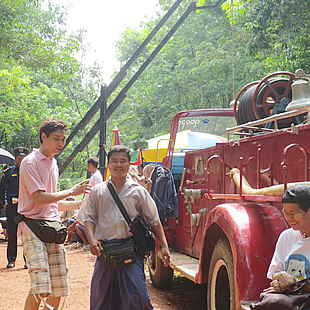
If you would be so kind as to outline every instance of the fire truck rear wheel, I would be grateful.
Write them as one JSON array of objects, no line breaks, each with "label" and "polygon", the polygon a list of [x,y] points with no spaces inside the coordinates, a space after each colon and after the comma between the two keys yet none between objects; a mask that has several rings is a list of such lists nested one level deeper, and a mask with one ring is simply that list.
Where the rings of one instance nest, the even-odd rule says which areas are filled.
[{"label": "fire truck rear wheel", "polygon": [[164,264],[160,258],[155,254],[157,253],[152,253],[148,256],[147,260],[147,264],[151,280],[153,285],[157,288],[164,288],[169,287],[171,283],[173,278],[173,269],[170,267],[165,267]]},{"label": "fire truck rear wheel", "polygon": [[208,278],[207,299],[208,310],[220,310],[225,309],[234,310],[236,309],[235,300],[235,294],[234,271],[233,258],[231,250],[228,241],[225,239],[220,239],[217,243],[212,254]]}]

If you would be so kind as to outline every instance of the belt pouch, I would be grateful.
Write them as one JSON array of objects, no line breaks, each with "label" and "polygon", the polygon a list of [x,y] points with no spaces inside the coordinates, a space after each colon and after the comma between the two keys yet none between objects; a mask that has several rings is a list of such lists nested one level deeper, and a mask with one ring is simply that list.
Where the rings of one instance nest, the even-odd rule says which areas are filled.
[{"label": "belt pouch", "polygon": [[111,268],[122,268],[127,267],[132,265],[136,262],[135,247],[135,243],[133,237],[129,237],[124,239],[115,239],[108,241],[101,241],[103,249],[103,254],[109,264]]},{"label": "belt pouch", "polygon": [[61,244],[65,242],[67,235],[67,228],[61,223],[57,221],[42,220],[34,219],[27,218],[20,214],[14,218],[16,223],[20,223],[18,222],[24,221],[27,225],[38,238],[43,242],[48,243],[52,243]]}]

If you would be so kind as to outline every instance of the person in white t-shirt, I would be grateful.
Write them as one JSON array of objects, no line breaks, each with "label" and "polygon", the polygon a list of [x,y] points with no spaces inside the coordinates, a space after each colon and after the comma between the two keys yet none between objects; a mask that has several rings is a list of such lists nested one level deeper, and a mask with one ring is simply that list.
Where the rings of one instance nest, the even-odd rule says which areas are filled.
[{"label": "person in white t-shirt", "polygon": [[[73,227],[71,227],[70,231],[73,230],[75,231],[84,245],[88,245],[89,242],[85,233],[84,226],[84,222],[82,219],[84,216],[85,209],[87,204],[88,196],[90,195],[86,194],[84,196],[84,201],[76,216],[76,220]],[[87,170],[92,173],[90,179],[89,183],[92,187],[103,182],[103,179],[101,173],[98,168],[99,162],[97,158],[95,157],[91,157],[87,159]]]},{"label": "person in white t-shirt", "polygon": [[87,170],[92,173],[90,179],[89,184],[93,186],[102,182],[103,180],[102,176],[98,168],[99,162],[97,158],[95,157],[89,157],[87,161]]},{"label": "person in white t-shirt", "polygon": [[303,184],[295,184],[286,190],[282,197],[283,209],[282,211],[285,218],[292,227],[283,231],[279,236],[271,263],[268,270],[267,277],[271,279],[270,287],[264,290],[265,293],[276,292],[281,292],[289,289],[292,284],[298,281],[310,277],[310,198],[310,187]]}]

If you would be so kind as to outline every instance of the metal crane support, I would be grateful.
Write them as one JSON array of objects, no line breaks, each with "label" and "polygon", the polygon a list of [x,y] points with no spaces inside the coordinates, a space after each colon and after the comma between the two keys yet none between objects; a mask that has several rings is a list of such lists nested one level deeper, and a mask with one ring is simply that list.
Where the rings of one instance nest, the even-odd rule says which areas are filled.
[{"label": "metal crane support", "polygon": [[[83,150],[100,130],[105,131],[105,124],[117,108],[127,96],[127,92],[133,84],[139,77],[147,67],[185,20],[189,16],[191,12],[202,9],[214,8],[217,7],[222,0],[220,0],[214,5],[197,7],[195,2],[192,2],[184,13],[172,28],[138,70],[104,112],[101,112],[101,116],[79,144],[61,166],[58,171],[60,175],[68,166],[78,153],[83,151]],[[107,100],[126,75],[127,70],[130,66],[143,50],[180,4],[183,0],[177,0],[171,8],[160,21],[121,70],[105,90],[101,90],[101,95],[79,123],[67,138],[65,148],[64,146],[63,151],[76,134],[85,127],[98,111],[101,107],[106,105]],[[106,133],[100,136],[100,165],[104,163],[104,159],[101,157],[106,155],[104,151],[106,139]],[[104,171],[104,167],[100,167],[102,172]]]}]

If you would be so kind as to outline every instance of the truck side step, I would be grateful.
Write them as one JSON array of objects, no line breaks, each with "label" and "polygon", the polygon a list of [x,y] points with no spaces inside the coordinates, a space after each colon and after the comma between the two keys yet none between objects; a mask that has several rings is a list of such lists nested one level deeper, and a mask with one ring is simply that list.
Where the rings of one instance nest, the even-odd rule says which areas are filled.
[{"label": "truck side step", "polygon": [[170,249],[171,253],[171,257],[169,266],[176,271],[181,273],[184,276],[194,282],[197,282],[195,281],[196,277],[197,272],[198,274],[199,264],[199,260],[195,258],[188,256],[188,255],[177,252]]}]

